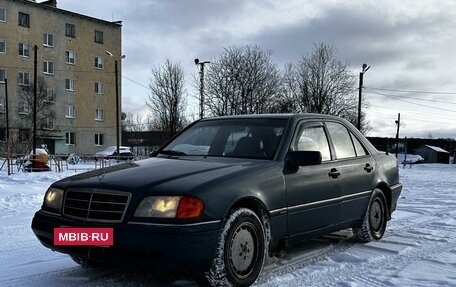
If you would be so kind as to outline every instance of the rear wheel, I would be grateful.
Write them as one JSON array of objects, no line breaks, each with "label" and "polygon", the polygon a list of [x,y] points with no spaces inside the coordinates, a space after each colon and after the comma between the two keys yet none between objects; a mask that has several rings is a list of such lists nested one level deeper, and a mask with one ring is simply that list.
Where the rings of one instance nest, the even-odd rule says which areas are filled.
[{"label": "rear wheel", "polygon": [[385,233],[387,220],[388,216],[387,217],[388,210],[385,196],[380,189],[375,189],[371,197],[368,208],[361,226],[357,228],[353,228],[353,232],[356,239],[360,241],[367,242],[381,239]]},{"label": "rear wheel", "polygon": [[262,222],[254,212],[245,208],[240,208],[231,214],[225,224],[210,271],[206,273],[206,277],[212,286],[250,286],[255,282],[262,270],[266,252],[265,232]]}]

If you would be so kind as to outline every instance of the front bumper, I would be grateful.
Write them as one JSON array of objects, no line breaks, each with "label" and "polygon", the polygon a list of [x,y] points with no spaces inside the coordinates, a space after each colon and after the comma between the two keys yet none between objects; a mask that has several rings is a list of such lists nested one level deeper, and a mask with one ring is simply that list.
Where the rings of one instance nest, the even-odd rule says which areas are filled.
[{"label": "front bumper", "polygon": [[[31,227],[36,236],[44,246],[58,252],[102,262],[143,265],[148,266],[176,267],[187,269],[205,270],[209,268],[215,253],[220,234],[221,221],[217,221],[191,224],[157,224],[138,222],[134,222],[118,224],[105,224],[85,222],[42,211],[38,211],[33,218]],[[110,227],[114,229],[114,245],[110,247],[55,246],[53,242],[53,234],[54,228],[63,226],[68,227]]]}]

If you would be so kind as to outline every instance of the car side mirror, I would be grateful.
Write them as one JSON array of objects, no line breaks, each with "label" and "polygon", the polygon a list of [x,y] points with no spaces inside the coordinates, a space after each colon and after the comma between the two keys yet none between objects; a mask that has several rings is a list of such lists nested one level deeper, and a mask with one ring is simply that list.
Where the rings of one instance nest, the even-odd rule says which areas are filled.
[{"label": "car side mirror", "polygon": [[318,165],[322,163],[322,157],[321,152],[317,151],[293,151],[289,154],[288,161],[292,166],[298,167],[301,166],[305,166]]}]

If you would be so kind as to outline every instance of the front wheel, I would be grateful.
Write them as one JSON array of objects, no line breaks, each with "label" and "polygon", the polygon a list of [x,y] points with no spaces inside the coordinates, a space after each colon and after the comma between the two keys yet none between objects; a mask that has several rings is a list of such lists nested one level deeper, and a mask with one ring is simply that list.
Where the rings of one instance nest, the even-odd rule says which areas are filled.
[{"label": "front wheel", "polygon": [[385,196],[380,189],[375,189],[371,197],[367,211],[364,218],[361,226],[357,228],[353,228],[353,232],[355,237],[358,241],[367,242],[375,240],[380,240],[383,236],[385,232],[388,215],[388,209]]},{"label": "front wheel", "polygon": [[211,286],[250,286],[255,282],[262,270],[265,258],[266,251],[265,232],[262,222],[254,212],[245,208],[241,208],[236,210],[231,214],[226,222],[221,234],[215,257],[210,270],[205,275]]}]

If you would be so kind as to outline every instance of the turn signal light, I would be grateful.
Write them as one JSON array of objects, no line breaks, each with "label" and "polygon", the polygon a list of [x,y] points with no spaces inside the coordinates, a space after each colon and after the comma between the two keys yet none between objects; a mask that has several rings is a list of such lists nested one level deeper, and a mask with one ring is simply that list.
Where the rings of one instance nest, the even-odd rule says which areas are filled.
[{"label": "turn signal light", "polygon": [[195,218],[199,217],[203,214],[204,208],[204,203],[200,199],[193,197],[189,196],[185,196],[183,197],[182,197],[179,203],[176,215],[176,218]]}]

